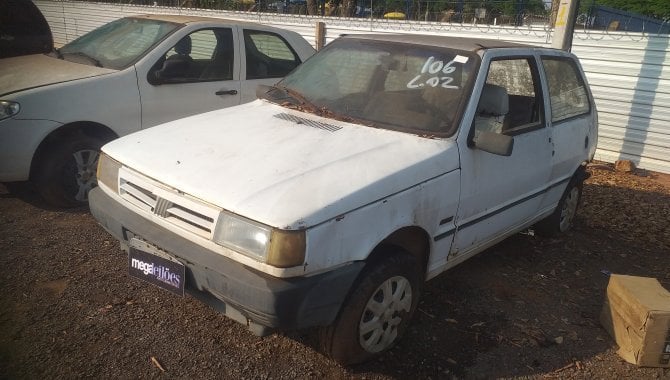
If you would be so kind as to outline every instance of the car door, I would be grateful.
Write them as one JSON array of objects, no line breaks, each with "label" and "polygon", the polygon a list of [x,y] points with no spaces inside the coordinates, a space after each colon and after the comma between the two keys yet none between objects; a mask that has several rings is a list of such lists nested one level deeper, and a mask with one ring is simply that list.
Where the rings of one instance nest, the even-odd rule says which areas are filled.
[{"label": "car door", "polygon": [[[482,68],[486,74],[485,80],[478,79],[474,94],[479,96],[475,111],[469,110],[467,114],[471,117],[470,129],[458,136],[461,162],[461,196],[456,221],[457,230],[450,255],[450,260],[462,260],[493,244],[532,221],[536,216],[546,191],[551,169],[551,130],[547,128],[544,115],[546,111],[542,93],[536,58],[532,55],[511,57],[499,56],[489,50],[483,59]],[[513,148],[509,156],[490,153],[472,145],[474,134],[483,132],[512,137]]]},{"label": "car door", "polygon": [[145,75],[138,69],[138,78],[142,107],[142,127],[145,128],[169,121],[188,116],[240,104],[241,99],[239,48],[237,42],[237,26],[228,27],[205,27],[172,37],[174,44],[157,58]]},{"label": "car door", "polygon": [[551,116],[547,118],[552,130],[552,169],[549,182],[554,186],[548,193],[545,202],[549,205],[555,205],[560,199],[567,184],[581,164],[588,159],[590,154],[589,149],[593,144],[589,140],[597,137],[589,135],[595,128],[596,119],[592,114],[595,110],[590,93],[582,72],[576,62],[571,57],[561,56],[541,55],[542,68],[544,72],[548,89]]},{"label": "car door", "polygon": [[290,72],[301,63],[301,59],[288,42],[279,34],[269,31],[254,28],[244,27],[242,31],[243,38],[240,39],[240,51],[246,52],[242,57],[241,77],[245,79],[242,82],[242,103],[256,99],[256,88],[260,85],[273,85]]}]

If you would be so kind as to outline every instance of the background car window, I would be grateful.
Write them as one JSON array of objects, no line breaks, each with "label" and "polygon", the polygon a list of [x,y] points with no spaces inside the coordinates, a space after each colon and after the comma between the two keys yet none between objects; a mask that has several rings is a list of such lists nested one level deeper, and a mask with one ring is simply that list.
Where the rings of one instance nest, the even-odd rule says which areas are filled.
[{"label": "background car window", "polygon": [[[203,60],[204,59],[211,59],[217,44],[217,40],[213,30],[201,30],[190,34],[191,44],[191,51],[189,54],[191,58]],[[168,57],[178,53],[176,49],[177,46],[169,50],[167,54]]]},{"label": "background car window", "polygon": [[164,57],[154,65],[154,78],[161,83],[179,83],[205,81],[233,80],[233,69],[234,55],[232,30],[228,28],[217,28],[215,29],[205,29],[194,32],[184,37],[167,52]]},{"label": "background car window", "polygon": [[547,78],[549,90],[552,115],[552,122],[555,123],[568,118],[590,112],[590,105],[587,91],[582,77],[573,61],[559,58],[543,57],[542,62]]},{"label": "background car window", "polygon": [[496,60],[491,62],[487,76],[486,84],[479,102],[475,124],[476,130],[499,133],[512,134],[518,134],[528,129],[538,127],[540,120],[541,101],[536,94],[537,85],[536,77],[533,73],[534,68],[527,58],[520,59]]},{"label": "background car window", "polygon": [[133,30],[117,40],[101,44],[101,48],[107,51],[111,51],[126,50],[121,55],[139,56],[143,52],[153,45],[158,38],[157,37],[160,33],[160,26],[155,24],[153,25],[145,25],[141,28],[137,28]]},{"label": "background car window", "polygon": [[273,33],[253,30],[244,30],[244,35],[246,55],[246,63],[247,79],[277,78],[285,76],[301,63],[297,55],[281,36]]},{"label": "background car window", "polygon": [[92,31],[63,46],[60,50],[61,55],[63,59],[80,63],[118,69],[122,69],[136,61],[166,36],[178,28],[177,24],[156,20],[128,18],[123,18],[104,25]]}]

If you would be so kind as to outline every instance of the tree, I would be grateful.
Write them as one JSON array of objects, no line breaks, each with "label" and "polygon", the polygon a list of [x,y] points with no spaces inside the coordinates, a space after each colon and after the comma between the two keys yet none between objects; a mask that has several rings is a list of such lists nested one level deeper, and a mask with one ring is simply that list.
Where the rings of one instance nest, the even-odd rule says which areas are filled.
[{"label": "tree", "polygon": [[555,23],[560,5],[560,0],[552,0],[551,9],[551,16],[550,14],[551,19],[551,23],[550,23],[552,27],[555,26]]},{"label": "tree", "polygon": [[642,14],[643,15],[660,19],[664,19],[670,17],[670,4],[668,0],[595,0],[595,5],[601,5],[634,13]]}]

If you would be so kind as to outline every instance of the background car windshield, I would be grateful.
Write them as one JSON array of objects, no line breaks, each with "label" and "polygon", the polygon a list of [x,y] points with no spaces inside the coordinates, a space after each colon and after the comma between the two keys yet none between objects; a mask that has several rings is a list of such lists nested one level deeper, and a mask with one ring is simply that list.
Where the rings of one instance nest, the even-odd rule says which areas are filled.
[{"label": "background car windshield", "polygon": [[155,20],[128,18],[124,18],[112,22],[90,32],[64,46],[60,50],[61,56],[65,59],[82,63],[117,69],[122,69],[133,63],[147,52],[150,48],[163,39],[166,35],[179,28],[178,24]]},{"label": "background car windshield", "polygon": [[395,129],[416,133],[449,133],[454,123],[461,119],[458,115],[465,93],[469,93],[474,70],[477,64],[477,56],[472,53],[419,45],[351,39],[342,39],[332,43],[285,78],[281,85],[301,94],[307,100],[319,108],[329,110],[336,114],[357,119],[377,127]]}]

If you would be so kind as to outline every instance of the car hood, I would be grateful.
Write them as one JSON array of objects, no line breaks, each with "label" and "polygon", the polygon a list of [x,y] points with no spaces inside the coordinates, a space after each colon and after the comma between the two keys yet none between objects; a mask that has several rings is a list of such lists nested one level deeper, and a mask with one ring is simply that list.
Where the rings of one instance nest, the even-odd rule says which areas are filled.
[{"label": "car hood", "polygon": [[402,191],[458,168],[458,153],[454,142],[341,122],[287,109],[262,100],[243,105],[185,118],[132,134],[107,144],[103,151],[126,166],[180,191],[232,212],[271,226],[286,229],[299,229],[313,226]]},{"label": "car hood", "polygon": [[4,95],[26,89],[95,76],[116,72],[117,70],[70,62],[42,54],[38,54],[2,59],[0,66],[0,95]]}]

